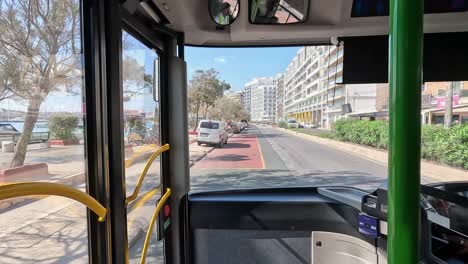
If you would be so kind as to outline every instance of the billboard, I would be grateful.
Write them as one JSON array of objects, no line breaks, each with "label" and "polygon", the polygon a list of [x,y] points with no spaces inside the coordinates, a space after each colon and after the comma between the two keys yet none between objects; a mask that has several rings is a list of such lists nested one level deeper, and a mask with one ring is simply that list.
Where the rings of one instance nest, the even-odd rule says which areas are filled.
[{"label": "billboard", "polygon": [[[445,108],[445,96],[441,97],[437,97],[437,108]],[[459,96],[458,95],[454,95],[453,98],[452,102],[452,106],[454,106],[458,105],[459,100]]]}]

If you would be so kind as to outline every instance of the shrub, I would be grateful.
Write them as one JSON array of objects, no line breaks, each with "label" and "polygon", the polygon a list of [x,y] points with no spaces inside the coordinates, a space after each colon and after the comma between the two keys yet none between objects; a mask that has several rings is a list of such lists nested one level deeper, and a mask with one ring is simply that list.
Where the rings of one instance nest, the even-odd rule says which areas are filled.
[{"label": "shrub", "polygon": [[281,121],[278,123],[278,127],[283,128],[287,128],[287,122],[285,121]]},{"label": "shrub", "polygon": [[[455,126],[451,128],[447,129],[440,126],[428,125],[423,125],[421,139],[421,154],[422,158],[463,168],[468,170],[468,125]],[[325,137],[374,147],[384,149],[388,149],[388,124],[384,121],[377,120],[373,121],[343,119],[334,123],[333,128],[333,136],[327,135]]]},{"label": "shrub", "polygon": [[73,133],[78,126],[78,121],[79,121],[78,117],[70,114],[58,114],[50,117],[49,122],[49,130],[53,138],[63,140],[70,139],[74,139],[75,137]]},{"label": "shrub", "polygon": [[335,122],[333,127],[335,136],[338,139],[355,143],[360,144],[371,146],[379,148],[387,148],[388,142],[388,126],[386,122],[382,121],[350,120],[352,119],[343,119]]},{"label": "shrub", "polygon": [[423,126],[422,141],[422,157],[426,159],[432,160],[451,165],[463,168],[468,169],[468,125],[463,125],[461,126],[456,126],[446,129],[440,126]]}]

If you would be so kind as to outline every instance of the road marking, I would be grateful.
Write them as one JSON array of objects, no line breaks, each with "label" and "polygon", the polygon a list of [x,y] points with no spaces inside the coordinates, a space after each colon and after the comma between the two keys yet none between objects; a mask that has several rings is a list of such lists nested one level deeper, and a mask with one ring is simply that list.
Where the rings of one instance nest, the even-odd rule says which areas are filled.
[{"label": "road marking", "polygon": [[259,149],[259,152],[261,157],[262,165],[262,169],[266,169],[265,160],[264,161],[263,151],[259,142],[260,141],[258,137],[258,135],[255,135],[257,140],[257,144]]}]

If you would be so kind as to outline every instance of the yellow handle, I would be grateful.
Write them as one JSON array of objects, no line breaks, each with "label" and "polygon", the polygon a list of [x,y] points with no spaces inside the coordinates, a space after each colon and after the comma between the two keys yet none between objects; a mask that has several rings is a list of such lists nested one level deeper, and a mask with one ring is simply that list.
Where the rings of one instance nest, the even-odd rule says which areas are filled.
[{"label": "yellow handle", "polygon": [[156,158],[157,157],[162,153],[168,150],[169,150],[169,144],[165,144],[156,150],[150,157],[146,163],[140,175],[134,191],[130,196],[126,198],[126,202],[127,206],[128,204],[136,199],[143,183],[143,181],[150,167]]},{"label": "yellow handle", "polygon": [[167,188],[166,192],[161,198],[157,205],[155,210],[152,216],[150,224],[146,235],[144,244],[141,256],[140,264],[145,264],[145,263],[147,252],[151,238],[151,237],[155,222],[161,209],[163,205],[170,196],[171,194],[171,189]]},{"label": "yellow handle", "polygon": [[19,197],[23,196],[36,195],[52,195],[66,197],[72,199],[81,203],[85,205],[99,216],[98,221],[101,222],[105,220],[107,210],[98,202],[92,197],[86,193],[74,188],[61,184],[54,183],[34,182],[25,182],[23,183],[16,183],[8,184],[0,186],[0,200]]}]

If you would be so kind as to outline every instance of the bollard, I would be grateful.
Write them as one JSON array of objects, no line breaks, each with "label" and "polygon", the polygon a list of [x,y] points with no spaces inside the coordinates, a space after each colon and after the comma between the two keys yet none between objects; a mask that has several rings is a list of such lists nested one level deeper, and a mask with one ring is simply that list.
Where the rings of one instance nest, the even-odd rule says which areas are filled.
[{"label": "bollard", "polygon": [[2,141],[1,146],[2,144],[2,151],[3,153],[7,153],[14,152],[14,142],[12,141]]}]

